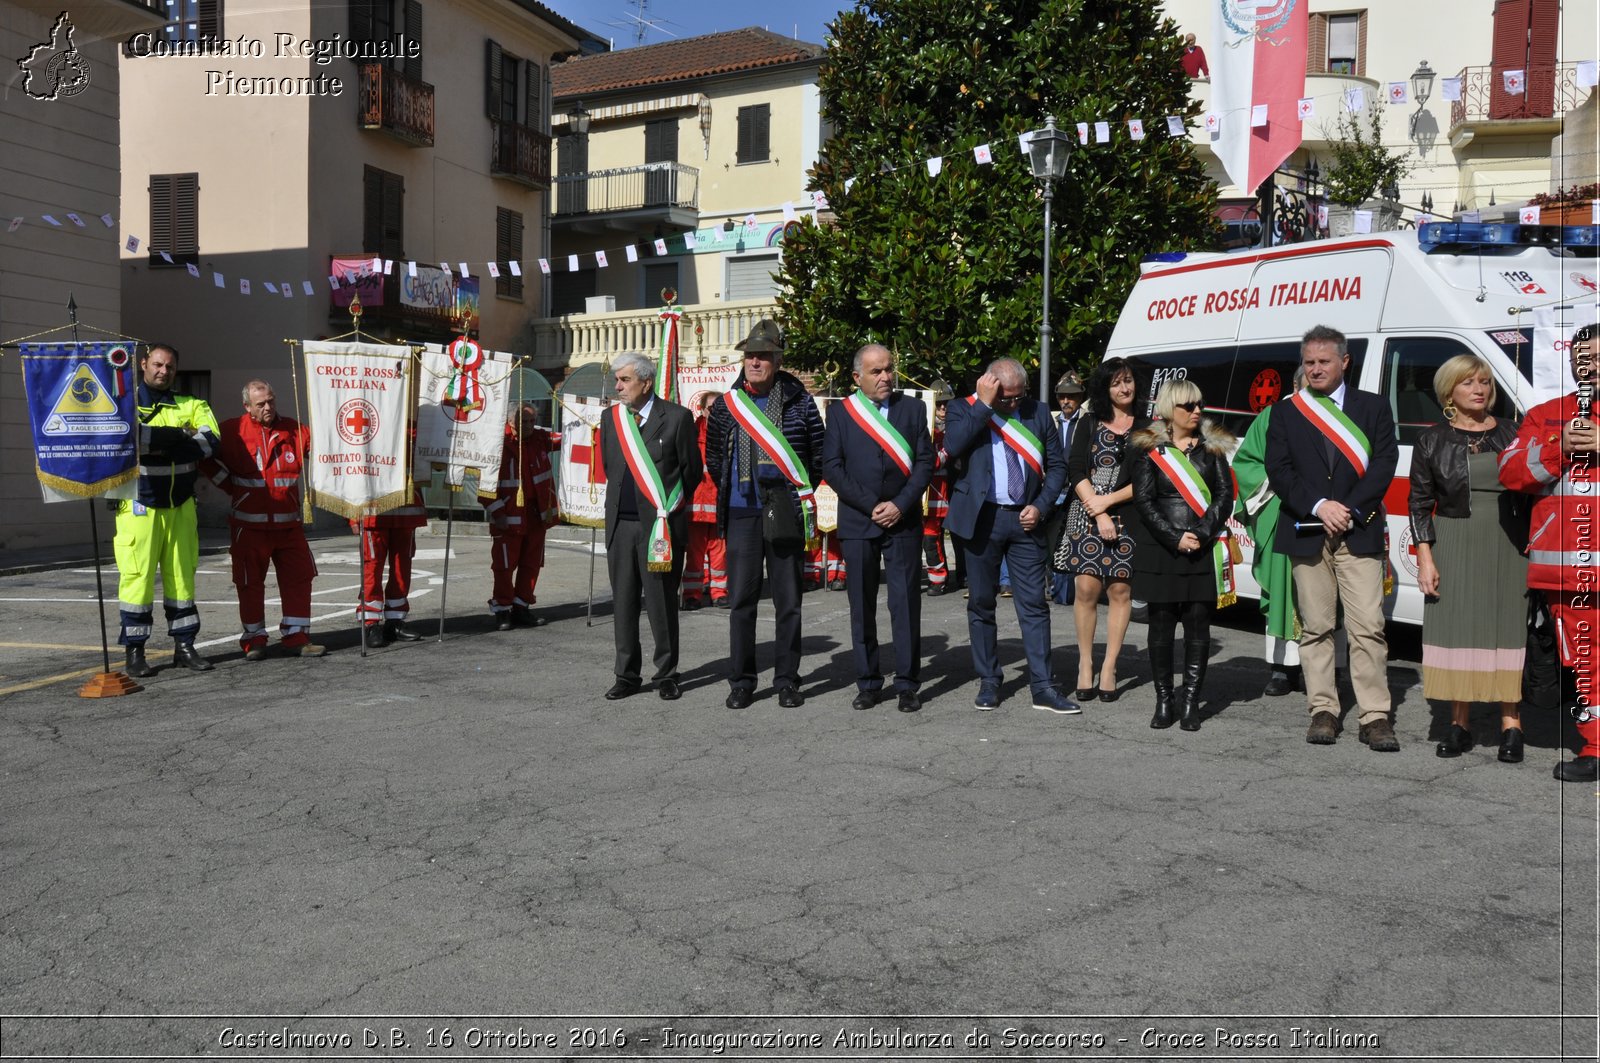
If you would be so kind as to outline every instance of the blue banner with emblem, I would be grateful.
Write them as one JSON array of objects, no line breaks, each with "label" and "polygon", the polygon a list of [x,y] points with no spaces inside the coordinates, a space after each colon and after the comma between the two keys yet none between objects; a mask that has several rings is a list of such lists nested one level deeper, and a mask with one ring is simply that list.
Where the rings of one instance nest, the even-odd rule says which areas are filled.
[{"label": "blue banner with emblem", "polygon": [[46,502],[101,496],[138,477],[138,423],[136,401],[134,344],[130,342],[94,342],[90,343],[25,343],[20,345],[25,390],[36,453],[36,469]]}]

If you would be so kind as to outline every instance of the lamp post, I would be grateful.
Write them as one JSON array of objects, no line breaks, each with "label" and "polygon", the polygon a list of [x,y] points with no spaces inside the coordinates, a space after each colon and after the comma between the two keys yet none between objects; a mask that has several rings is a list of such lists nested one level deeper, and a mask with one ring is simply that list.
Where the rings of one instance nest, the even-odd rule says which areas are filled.
[{"label": "lamp post", "polygon": [[590,113],[585,109],[580,99],[569,114],[569,127],[572,132],[580,136],[588,133],[590,125]]},{"label": "lamp post", "polygon": [[1069,138],[1056,127],[1053,115],[1047,115],[1045,127],[1029,134],[1029,158],[1032,176],[1042,184],[1044,208],[1043,308],[1040,332],[1040,399],[1047,402],[1050,393],[1050,359],[1052,332],[1050,324],[1051,268],[1051,215],[1054,183],[1065,175],[1071,146]]},{"label": "lamp post", "polygon": [[1431,91],[1435,78],[1435,73],[1425,59],[1410,77],[1412,93],[1417,105],[1417,110],[1410,118],[1410,131],[1412,136],[1416,136],[1416,129],[1425,104],[1431,95]]}]

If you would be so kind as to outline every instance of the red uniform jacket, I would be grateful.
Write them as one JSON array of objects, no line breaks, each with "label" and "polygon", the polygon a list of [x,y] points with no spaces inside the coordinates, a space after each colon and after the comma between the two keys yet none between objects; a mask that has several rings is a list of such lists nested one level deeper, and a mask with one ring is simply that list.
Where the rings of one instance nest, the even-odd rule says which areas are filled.
[{"label": "red uniform jacket", "polygon": [[[517,534],[531,524],[549,526],[556,522],[558,502],[550,458],[551,447],[559,445],[559,435],[537,429],[519,443],[516,431],[508,429],[504,435],[503,454],[495,500],[485,506],[486,515],[504,514],[506,531]],[[523,504],[517,505],[518,487],[522,488]],[[521,460],[520,472],[518,468],[519,452]]]},{"label": "red uniform jacket", "polygon": [[[706,475],[702,479],[692,495],[691,514],[691,522],[715,524],[718,495],[716,480],[712,475]],[[703,464],[705,460],[709,416],[702,416],[698,421],[698,443]]]},{"label": "red uniform jacket", "polygon": [[1577,414],[1577,396],[1569,394],[1533,407],[1523,421],[1514,442],[1501,454],[1499,475],[1503,487],[1537,496],[1533,509],[1528,550],[1529,563],[1528,585],[1535,588],[1571,592],[1600,590],[1593,581],[1600,556],[1600,455],[1564,454],[1561,450],[1561,431]]},{"label": "red uniform jacket", "polygon": [[927,516],[942,520],[948,513],[950,491],[948,457],[944,444],[944,429],[935,427],[932,433],[934,453],[934,469],[929,487]]},{"label": "red uniform jacket", "polygon": [[264,427],[245,416],[223,422],[218,450],[203,466],[206,475],[231,495],[230,525],[242,528],[284,528],[298,526],[301,516],[301,478],[310,448],[310,431],[290,418],[279,417],[272,425]]}]

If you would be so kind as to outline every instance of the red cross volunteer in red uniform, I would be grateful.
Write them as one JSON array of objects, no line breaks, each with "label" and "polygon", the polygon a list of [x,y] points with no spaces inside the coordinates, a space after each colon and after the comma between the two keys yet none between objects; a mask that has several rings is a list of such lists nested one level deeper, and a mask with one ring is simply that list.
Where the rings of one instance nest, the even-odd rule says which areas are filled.
[{"label": "red cross volunteer in red uniform", "polygon": [[1596,328],[1587,325],[1572,335],[1569,364],[1578,390],[1533,407],[1527,414],[1512,444],[1501,454],[1499,478],[1505,488],[1535,495],[1528,548],[1528,586],[1544,591],[1556,627],[1558,651],[1563,665],[1574,670],[1579,704],[1570,709],[1582,744],[1577,758],[1556,765],[1553,776],[1564,782],[1592,782],[1600,779],[1600,688],[1596,672],[1596,643],[1600,638],[1600,476],[1600,442],[1592,410]]},{"label": "red cross volunteer in red uniform", "polygon": [[222,424],[218,452],[205,466],[214,483],[231,494],[230,514],[232,574],[237,593],[242,629],[239,642],[249,661],[264,659],[269,641],[265,626],[265,581],[270,567],[276,570],[281,602],[280,645],[285,656],[321,657],[326,648],[310,642],[312,582],[318,573],[301,524],[301,480],[310,452],[310,430],[277,412],[274,389],[259,378],[246,384],[242,392],[245,415]]},{"label": "red cross volunteer in red uniform", "polygon": [[361,602],[358,611],[364,626],[364,638],[368,646],[383,647],[395,641],[419,641],[422,636],[404,626],[409,614],[409,590],[411,583],[416,529],[426,525],[427,517],[420,490],[414,485],[412,503],[375,516],[366,516],[350,523],[361,538],[362,562]]},{"label": "red cross volunteer in red uniform", "polygon": [[536,603],[535,588],[544,561],[546,530],[556,522],[558,506],[550,459],[552,433],[538,425],[536,405],[523,402],[518,420],[507,422],[496,499],[485,507],[492,531],[491,568],[493,575],[493,596],[489,602],[498,630],[537,625],[530,608]]}]

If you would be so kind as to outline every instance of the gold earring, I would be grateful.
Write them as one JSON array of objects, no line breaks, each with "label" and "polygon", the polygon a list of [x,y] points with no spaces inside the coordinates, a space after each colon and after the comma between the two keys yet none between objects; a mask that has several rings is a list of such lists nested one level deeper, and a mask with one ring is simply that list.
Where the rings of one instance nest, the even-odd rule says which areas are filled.
[{"label": "gold earring", "polygon": [[1446,401],[1443,410],[1443,416],[1447,422],[1453,422],[1456,418],[1458,412],[1452,398]]}]

